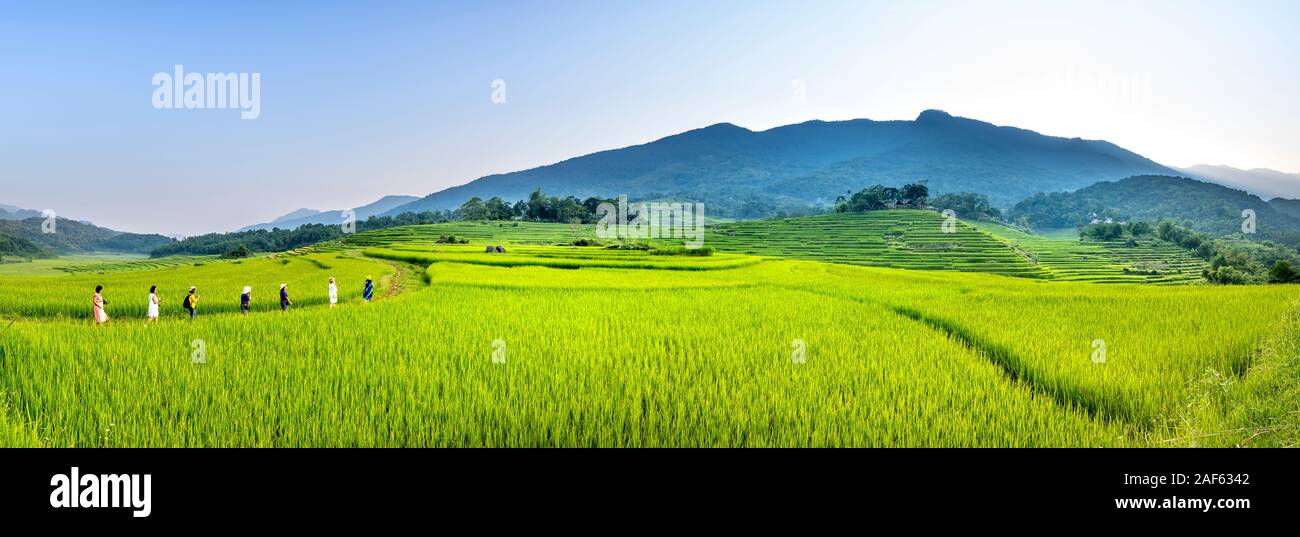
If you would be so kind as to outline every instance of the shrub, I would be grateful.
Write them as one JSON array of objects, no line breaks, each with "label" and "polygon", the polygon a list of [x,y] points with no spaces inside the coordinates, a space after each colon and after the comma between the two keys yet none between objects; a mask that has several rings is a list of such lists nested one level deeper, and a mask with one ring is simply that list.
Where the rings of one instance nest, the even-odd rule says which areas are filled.
[{"label": "shrub", "polygon": [[223,257],[231,259],[240,259],[250,257],[254,254],[246,245],[241,244],[237,247],[225,253]]},{"label": "shrub", "polygon": [[658,247],[650,251],[650,255],[676,256],[712,256],[715,250],[709,246],[692,249],[686,248],[682,246]]}]

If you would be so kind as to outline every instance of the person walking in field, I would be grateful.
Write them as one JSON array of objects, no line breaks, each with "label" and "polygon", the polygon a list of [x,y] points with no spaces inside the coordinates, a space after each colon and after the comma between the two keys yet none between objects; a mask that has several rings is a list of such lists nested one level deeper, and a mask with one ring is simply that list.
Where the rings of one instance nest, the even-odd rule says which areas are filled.
[{"label": "person walking in field", "polygon": [[292,304],[287,289],[287,284],[281,284],[280,289],[280,301],[282,312],[286,312]]},{"label": "person walking in field", "polygon": [[94,323],[97,325],[105,323],[109,320],[105,310],[105,306],[107,302],[102,295],[103,285],[97,285],[92,300],[92,314]]},{"label": "person walking in field", "polygon": [[197,288],[193,286],[189,289],[189,293],[185,298],[183,304],[184,309],[188,310],[189,314],[189,318],[191,321],[195,319],[197,312],[197,303],[201,297],[196,292]]},{"label": "person walking in field", "polygon": [[240,308],[241,314],[247,315],[250,311],[251,307],[251,296],[252,286],[245,286],[240,296]]},{"label": "person walking in field", "polygon": [[363,291],[363,299],[366,303],[372,301],[374,289],[372,277],[368,275],[366,278]]},{"label": "person walking in field", "polygon": [[331,308],[335,307],[338,301],[338,293],[334,277],[329,277],[328,292],[329,303]]},{"label": "person walking in field", "polygon": [[161,301],[156,292],[156,285],[150,288],[147,311],[147,322],[156,322],[159,318]]}]

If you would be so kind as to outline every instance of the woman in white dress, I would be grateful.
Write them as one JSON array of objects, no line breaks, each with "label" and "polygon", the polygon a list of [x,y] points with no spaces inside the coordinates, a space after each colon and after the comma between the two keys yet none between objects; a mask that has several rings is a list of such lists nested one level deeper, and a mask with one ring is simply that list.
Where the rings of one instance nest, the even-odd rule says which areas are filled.
[{"label": "woman in white dress", "polygon": [[337,304],[338,300],[337,288],[335,282],[335,278],[330,276],[329,280],[328,291],[329,302],[331,309]]},{"label": "woman in white dress", "polygon": [[103,285],[95,287],[95,292],[92,298],[92,317],[95,324],[98,325],[106,323],[109,319],[104,308],[107,302],[102,296]]},{"label": "woman in white dress", "polygon": [[147,316],[147,322],[156,322],[159,318],[159,312],[161,300],[156,294],[156,286],[151,286],[148,305]]}]

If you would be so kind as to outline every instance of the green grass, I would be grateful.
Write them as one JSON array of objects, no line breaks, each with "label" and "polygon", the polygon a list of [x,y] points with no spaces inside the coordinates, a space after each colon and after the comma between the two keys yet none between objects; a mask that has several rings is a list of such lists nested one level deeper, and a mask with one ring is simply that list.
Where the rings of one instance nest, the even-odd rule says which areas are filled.
[{"label": "green grass", "polygon": [[[428,284],[372,303],[252,315],[210,314],[193,323],[114,323],[102,328],[30,314],[0,286],[0,298],[19,319],[0,331],[0,389],[7,408],[0,419],[0,440],[9,445],[94,446],[1156,446],[1232,436],[1223,429],[1269,428],[1246,445],[1285,445],[1294,422],[1295,350],[1275,338],[1294,332],[1300,287],[1100,285],[949,271],[913,271],[719,253],[710,257],[668,256],[593,248],[513,246],[507,254],[481,254],[482,245],[432,246],[421,240],[372,247],[372,254],[427,263]],[[255,274],[315,282],[323,269],[297,257],[175,268],[176,282],[201,276],[234,281]],[[344,272],[346,263],[380,263],[315,252],[307,257]],[[115,289],[148,272],[126,271],[98,276]],[[1239,388],[1206,395],[1205,378],[1227,379]],[[1093,363],[1091,343],[1100,338],[1108,345],[1105,363]],[[204,364],[191,359],[196,339],[207,349]],[[791,357],[799,341],[807,351],[804,364]],[[44,278],[19,279],[18,290]],[[493,362],[503,343],[505,363]]]},{"label": "green grass", "polygon": [[238,312],[241,289],[247,285],[253,287],[253,308],[259,311],[279,310],[279,285],[287,282],[294,305],[304,307],[326,303],[328,277],[336,277],[341,301],[358,300],[366,275],[374,275],[381,287],[386,283],[381,279],[395,273],[391,266],[376,260],[338,253],[291,253],[237,261],[207,260],[173,264],[167,268],[147,269],[128,262],[129,267],[119,267],[97,272],[80,272],[58,276],[42,275],[0,278],[0,318],[12,317],[84,320],[89,323],[91,297],[97,285],[103,285],[110,322],[142,321],[145,316],[150,286],[158,285],[158,295],[163,301],[161,311],[163,320],[178,318],[187,315],[180,305],[190,286],[198,286],[200,314]]},{"label": "green grass", "polygon": [[26,260],[19,262],[11,262],[11,258],[5,258],[5,262],[0,264],[0,275],[53,275],[80,272],[99,272],[113,270],[133,270],[143,268],[159,268],[201,260],[197,258],[169,258],[162,260],[155,260],[143,255],[103,253],[105,254],[84,254],[45,259]]}]

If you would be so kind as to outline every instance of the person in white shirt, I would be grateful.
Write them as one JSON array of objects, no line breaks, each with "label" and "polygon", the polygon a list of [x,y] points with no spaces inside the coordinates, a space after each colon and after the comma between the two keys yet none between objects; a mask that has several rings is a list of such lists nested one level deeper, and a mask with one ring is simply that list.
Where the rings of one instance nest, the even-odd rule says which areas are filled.
[{"label": "person in white shirt", "polygon": [[149,297],[147,313],[147,322],[156,322],[159,318],[159,312],[161,300],[156,294],[156,286],[151,286]]},{"label": "person in white shirt", "polygon": [[330,276],[329,280],[328,291],[329,302],[331,309],[336,305],[338,301],[337,288],[335,284],[335,278]]}]

